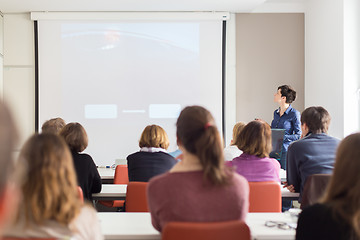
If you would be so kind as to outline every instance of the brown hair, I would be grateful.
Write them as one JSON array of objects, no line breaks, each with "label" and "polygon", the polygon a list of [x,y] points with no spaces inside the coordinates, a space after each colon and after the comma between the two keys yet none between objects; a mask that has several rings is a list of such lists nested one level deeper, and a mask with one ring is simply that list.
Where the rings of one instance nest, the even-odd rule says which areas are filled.
[{"label": "brown hair", "polygon": [[233,133],[232,140],[233,138],[232,145],[238,145],[238,141],[239,141],[238,139],[241,132],[244,128],[247,125],[243,122],[239,122],[235,124],[233,128]]},{"label": "brown hair", "polygon": [[237,147],[245,153],[263,158],[264,157],[268,157],[272,147],[271,129],[269,125],[265,122],[261,120],[254,120],[247,124],[241,132],[238,138]]},{"label": "brown hair", "polygon": [[216,185],[224,185],[229,183],[229,175],[224,165],[223,147],[221,138],[216,126],[215,125],[214,120],[210,112],[204,108],[199,106],[190,106],[182,110],[176,124],[177,128],[177,137],[185,149],[192,154],[196,155],[199,159],[203,169],[204,178],[209,180]]},{"label": "brown hair", "polygon": [[296,92],[291,86],[287,85],[283,85],[278,87],[278,91],[280,88],[281,92],[281,95],[282,97],[286,97],[286,103],[290,103],[289,104],[293,102],[296,98]]},{"label": "brown hair", "polygon": [[312,107],[307,108],[302,112],[301,117],[301,123],[304,124],[304,122],[309,129],[309,132],[314,133],[327,133],[330,123],[331,119],[330,115],[326,109],[320,106],[314,106]]},{"label": "brown hair", "polygon": [[9,181],[9,178],[13,176],[14,170],[14,163],[12,155],[12,151],[14,150],[18,137],[15,125],[9,110],[0,100],[0,167],[1,165],[0,172],[0,194],[3,192],[5,187]]},{"label": "brown hair", "polygon": [[59,134],[59,133],[66,124],[64,120],[61,118],[52,118],[54,119],[47,120],[42,126],[42,133],[48,133]]},{"label": "brown hair", "polygon": [[22,186],[23,198],[24,198],[21,211],[19,212],[24,212],[26,221],[33,221],[38,224],[42,224],[47,220],[54,220],[63,224],[68,224],[80,213],[81,204],[77,190],[77,182],[71,155],[65,142],[58,135],[46,134],[35,134],[26,142],[20,154],[19,162],[27,166],[26,180]]},{"label": "brown hair", "polygon": [[167,149],[169,146],[169,140],[167,135],[164,129],[161,127],[157,125],[148,125],[143,131],[140,138],[139,143],[140,148],[145,147],[153,147]]},{"label": "brown hair", "polygon": [[88,145],[88,139],[86,131],[80,123],[74,122],[76,123],[68,123],[60,132],[60,136],[62,136],[67,144],[72,151],[81,152],[85,150]]},{"label": "brown hair", "polygon": [[337,149],[334,171],[327,189],[321,202],[329,205],[335,213],[340,215],[347,223],[351,225],[358,237],[360,237],[360,173],[360,133],[356,133],[346,137],[346,138],[342,140]]}]

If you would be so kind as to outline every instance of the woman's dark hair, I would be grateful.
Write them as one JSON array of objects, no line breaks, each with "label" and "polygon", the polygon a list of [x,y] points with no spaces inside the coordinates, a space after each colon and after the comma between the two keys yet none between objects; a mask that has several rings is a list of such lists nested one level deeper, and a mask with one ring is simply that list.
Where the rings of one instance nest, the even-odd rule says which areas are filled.
[{"label": "woman's dark hair", "polygon": [[201,106],[190,106],[183,109],[176,123],[177,129],[177,137],[180,142],[187,151],[197,156],[198,157],[203,168],[204,178],[209,180],[216,185],[224,185],[228,183],[230,174],[228,174],[224,164],[223,147],[221,138],[216,126],[215,125],[214,120],[210,112]]},{"label": "woman's dark hair", "polygon": [[65,141],[68,145],[71,151],[80,152],[84,151],[88,145],[88,138],[87,134],[85,130],[81,124],[76,122],[72,122],[74,123],[69,123],[60,131],[59,135],[63,137]]},{"label": "woman's dark hair", "polygon": [[286,103],[290,103],[289,104],[293,102],[294,100],[295,102],[296,96],[296,92],[291,86],[287,85],[283,85],[278,87],[278,91],[280,88],[281,92],[281,96],[284,97],[282,96],[286,97]]}]

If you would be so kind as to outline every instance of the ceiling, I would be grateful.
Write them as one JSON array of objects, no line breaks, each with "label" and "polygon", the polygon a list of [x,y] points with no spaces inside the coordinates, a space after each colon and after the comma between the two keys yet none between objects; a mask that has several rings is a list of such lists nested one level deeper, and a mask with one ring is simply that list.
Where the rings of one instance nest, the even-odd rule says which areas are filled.
[{"label": "ceiling", "polygon": [[262,9],[264,5],[281,5],[298,4],[305,0],[0,0],[0,12],[5,13],[18,13],[39,11],[60,12],[75,12],[79,11],[94,12],[111,11],[115,12],[120,11],[216,11],[239,12],[253,12],[258,8]]}]

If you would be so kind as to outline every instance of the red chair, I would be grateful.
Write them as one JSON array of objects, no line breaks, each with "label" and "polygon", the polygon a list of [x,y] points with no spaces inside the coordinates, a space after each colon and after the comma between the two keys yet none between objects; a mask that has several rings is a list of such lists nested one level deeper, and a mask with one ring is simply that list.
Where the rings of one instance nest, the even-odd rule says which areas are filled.
[{"label": "red chair", "polygon": [[250,230],[246,223],[241,221],[237,221],[233,220],[235,221],[215,222],[170,222],[166,224],[162,232],[162,240],[217,240],[221,239],[228,240],[251,240]]},{"label": "red chair", "polygon": [[82,188],[79,186],[77,187],[78,195],[82,204],[84,203],[84,198]]},{"label": "red chair", "polygon": [[149,212],[149,210],[147,202],[147,193],[146,195],[147,182],[129,182],[128,186],[127,187],[126,199],[125,210],[127,212]]},{"label": "red chair", "polygon": [[[117,165],[115,169],[114,180],[114,184],[127,184],[129,183],[128,174],[128,169],[127,165]],[[113,201],[101,201],[97,202],[107,207],[111,207],[120,208],[124,207],[124,200],[115,200]]]},{"label": "red chair", "polygon": [[249,198],[249,212],[281,212],[281,187],[279,183],[275,182],[249,182],[250,191]]}]

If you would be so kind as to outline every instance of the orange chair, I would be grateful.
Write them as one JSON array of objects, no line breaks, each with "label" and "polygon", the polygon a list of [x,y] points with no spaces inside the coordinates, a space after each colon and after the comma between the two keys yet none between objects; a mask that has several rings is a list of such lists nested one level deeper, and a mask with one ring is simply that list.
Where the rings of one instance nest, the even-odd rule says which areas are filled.
[{"label": "orange chair", "polygon": [[249,202],[249,212],[281,212],[281,187],[279,183],[275,182],[249,182],[250,191]]},{"label": "orange chair", "polygon": [[[114,184],[127,184],[129,183],[128,174],[128,169],[127,165],[117,165],[115,169],[114,180]],[[123,208],[125,200],[116,200],[114,201],[99,201],[99,203],[107,207]]]},{"label": "orange chair", "polygon": [[251,240],[250,230],[246,223],[241,221],[237,221],[233,220],[235,221],[215,222],[170,222],[166,224],[162,232],[162,240],[217,240],[221,239],[232,240]]},{"label": "orange chair", "polygon": [[149,212],[147,201],[147,193],[146,195],[147,182],[129,182],[129,183],[127,187],[126,199],[125,210],[127,212]]},{"label": "orange chair", "polygon": [[79,186],[77,187],[78,195],[79,197],[81,202],[84,203],[84,199],[83,192],[82,188]]}]

